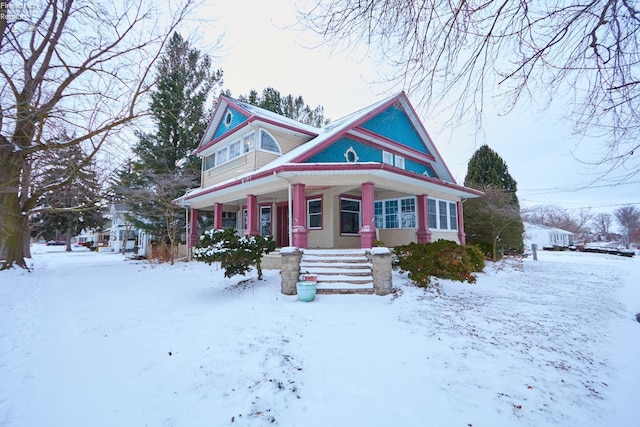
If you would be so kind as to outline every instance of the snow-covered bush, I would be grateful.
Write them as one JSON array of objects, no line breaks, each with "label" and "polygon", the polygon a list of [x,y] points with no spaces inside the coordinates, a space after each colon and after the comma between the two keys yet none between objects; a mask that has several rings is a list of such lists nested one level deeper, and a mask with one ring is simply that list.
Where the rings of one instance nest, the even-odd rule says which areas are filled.
[{"label": "snow-covered bush", "polygon": [[237,274],[243,275],[250,271],[251,266],[255,265],[257,270],[259,280],[262,279],[261,259],[263,255],[275,250],[275,243],[271,236],[239,236],[234,229],[226,229],[222,230],[210,230],[203,233],[198,244],[194,250],[193,256],[196,260],[210,264],[214,262],[220,262],[225,271],[225,277],[229,278]]}]

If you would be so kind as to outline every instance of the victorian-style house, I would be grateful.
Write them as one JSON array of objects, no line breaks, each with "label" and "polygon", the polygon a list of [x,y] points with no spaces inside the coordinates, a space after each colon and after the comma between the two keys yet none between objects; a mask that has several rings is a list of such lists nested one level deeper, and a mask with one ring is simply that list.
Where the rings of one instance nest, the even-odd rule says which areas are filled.
[{"label": "victorian-style house", "polygon": [[478,191],[457,184],[404,92],[402,92],[320,128],[313,127],[225,96],[221,97],[206,131],[195,153],[202,159],[202,179],[200,187],[191,190],[176,201],[190,212],[190,241],[192,245],[198,240],[197,217],[201,210],[213,215],[215,228],[236,227],[239,232],[249,235],[272,235],[280,247],[291,246],[299,248],[371,248],[375,242],[390,247],[411,242],[428,242],[443,238],[465,244],[463,225],[463,200],[481,195]]}]

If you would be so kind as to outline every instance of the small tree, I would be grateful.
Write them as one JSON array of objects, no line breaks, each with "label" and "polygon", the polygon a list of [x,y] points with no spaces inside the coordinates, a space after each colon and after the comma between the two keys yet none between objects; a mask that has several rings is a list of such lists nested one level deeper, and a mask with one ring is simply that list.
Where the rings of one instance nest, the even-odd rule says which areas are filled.
[{"label": "small tree", "polygon": [[523,240],[524,228],[520,213],[519,201],[516,195],[517,183],[509,174],[507,165],[500,156],[486,145],[477,150],[471,158],[468,164],[468,169],[464,184],[469,187],[475,188],[485,192],[485,196],[477,199],[470,199],[465,202],[465,231],[468,238],[468,242],[478,244],[485,250],[489,251],[493,260],[498,259],[503,250],[521,253],[523,246]]},{"label": "small tree", "polygon": [[220,262],[225,271],[225,277],[229,278],[237,274],[244,275],[250,270],[252,265],[256,266],[258,276],[258,280],[262,280],[261,260],[263,255],[275,250],[276,245],[271,236],[239,236],[234,229],[231,228],[222,230],[214,230],[206,231],[201,237],[200,241],[194,250],[194,259],[209,264],[216,262]]}]

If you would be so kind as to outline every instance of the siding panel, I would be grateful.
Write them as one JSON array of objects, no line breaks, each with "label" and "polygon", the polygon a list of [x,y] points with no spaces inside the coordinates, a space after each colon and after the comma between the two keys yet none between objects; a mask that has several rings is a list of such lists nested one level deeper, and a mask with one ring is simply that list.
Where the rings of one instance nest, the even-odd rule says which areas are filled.
[{"label": "siding panel", "polygon": [[431,154],[416,131],[413,125],[403,110],[397,107],[393,106],[387,109],[363,124],[362,127],[368,130],[378,134],[423,153],[427,154]]}]

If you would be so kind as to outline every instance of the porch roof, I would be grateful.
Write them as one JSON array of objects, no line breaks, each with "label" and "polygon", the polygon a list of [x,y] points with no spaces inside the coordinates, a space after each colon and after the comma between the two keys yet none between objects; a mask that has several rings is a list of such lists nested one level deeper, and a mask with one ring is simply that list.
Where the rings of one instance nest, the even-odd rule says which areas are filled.
[{"label": "porch roof", "polygon": [[249,194],[260,195],[287,188],[289,184],[302,183],[309,185],[347,185],[358,186],[364,182],[373,182],[377,187],[400,191],[410,194],[423,194],[444,193],[453,197],[470,198],[482,196],[482,192],[452,183],[407,171],[387,164],[374,162],[368,163],[285,163],[263,171],[248,173],[219,183],[210,187],[193,189],[175,201],[184,206],[192,206],[198,208],[209,206],[214,203],[223,203],[244,198]]}]

